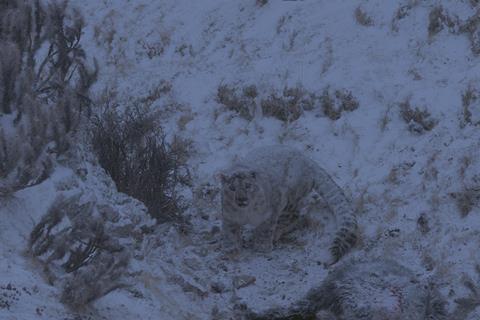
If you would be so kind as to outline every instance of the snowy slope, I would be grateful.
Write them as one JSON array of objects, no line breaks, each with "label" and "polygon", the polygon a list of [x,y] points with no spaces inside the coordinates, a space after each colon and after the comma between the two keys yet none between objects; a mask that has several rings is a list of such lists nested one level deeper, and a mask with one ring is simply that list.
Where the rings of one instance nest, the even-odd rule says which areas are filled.
[{"label": "snowy slope", "polygon": [[[480,262],[479,244],[480,210],[478,205],[463,219],[451,194],[478,185],[480,129],[472,125],[462,126],[462,95],[470,85],[480,88],[480,57],[473,55],[467,35],[449,33],[447,29],[430,38],[428,34],[428,16],[434,5],[442,4],[446,10],[464,20],[475,13],[469,1],[313,1],[270,1],[262,8],[253,1],[173,1],[86,0],[70,2],[82,10],[88,24],[82,46],[99,60],[101,69],[95,91],[99,96],[105,88],[114,89],[121,99],[147,95],[164,81],[171,82],[172,91],[153,105],[164,109],[166,131],[192,140],[193,153],[189,163],[194,177],[194,191],[206,184],[218,185],[212,176],[230,161],[255,146],[281,143],[297,147],[321,164],[347,192],[359,210],[361,242],[352,254],[374,258],[386,256],[412,267],[421,279],[434,278],[453,308],[453,300],[466,294],[460,280],[464,273],[475,279],[474,265]],[[236,261],[222,259],[218,246],[219,207],[216,201],[200,210],[195,200],[191,207],[193,230],[183,236],[168,226],[161,226],[144,245],[144,258],[136,260],[132,266],[133,288],[118,290],[94,303],[87,312],[94,319],[194,319],[227,318],[233,314],[233,305],[243,303],[256,310],[262,310],[274,305],[286,305],[320,282],[327,273],[323,266],[328,239],[316,237],[322,226],[313,226],[290,243],[285,243],[268,255],[246,252]],[[0,209],[8,218],[0,222],[2,252],[0,286],[4,287],[12,280],[20,291],[24,285],[33,295],[23,293],[10,309],[0,308],[0,319],[35,319],[37,306],[47,308],[49,320],[73,317],[57,300],[55,288],[46,285],[24,254],[26,236],[54,196],[53,180],[18,195],[15,203]],[[220,84],[242,86],[254,84],[264,94],[298,85],[319,94],[327,87],[350,90],[360,103],[359,108],[334,122],[315,110],[307,112],[298,120],[288,124],[258,115],[249,122],[224,109],[214,98]],[[400,113],[399,103],[409,99],[412,106],[425,107],[438,123],[432,130],[421,135],[410,132]],[[359,6],[373,19],[373,26],[363,26],[356,21],[354,12]],[[255,277],[255,283],[236,290],[231,282],[238,276]],[[397,10],[408,3],[413,4],[404,18],[394,21]],[[422,213],[428,221],[428,231],[421,232],[417,222]],[[22,212],[34,212],[32,218]]]}]

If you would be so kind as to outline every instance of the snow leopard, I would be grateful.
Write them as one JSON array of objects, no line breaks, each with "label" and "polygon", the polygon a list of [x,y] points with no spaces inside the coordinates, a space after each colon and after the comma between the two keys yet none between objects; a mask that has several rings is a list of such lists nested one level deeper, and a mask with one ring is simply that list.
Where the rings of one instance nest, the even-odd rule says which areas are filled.
[{"label": "snow leopard", "polygon": [[306,199],[314,192],[321,197],[334,214],[337,226],[337,230],[332,244],[329,249],[331,254],[329,264],[336,263],[357,241],[357,220],[351,204],[342,190],[322,167],[297,149],[280,145],[255,148],[242,159],[234,163],[218,174],[222,183],[221,194],[223,233],[227,247],[238,248],[241,241],[242,228],[248,225],[253,227],[254,246],[260,251],[269,252],[273,247],[274,240],[278,239],[277,227],[280,217],[287,215],[297,215],[303,208]]},{"label": "snow leopard", "polygon": [[248,310],[244,319],[253,320],[322,319],[337,320],[451,320],[446,309],[446,302],[434,286],[419,279],[413,271],[390,259],[382,259],[371,261],[351,260],[338,263],[335,269],[331,270],[324,281],[317,287],[312,288],[304,297],[289,307],[281,307],[258,314]]}]

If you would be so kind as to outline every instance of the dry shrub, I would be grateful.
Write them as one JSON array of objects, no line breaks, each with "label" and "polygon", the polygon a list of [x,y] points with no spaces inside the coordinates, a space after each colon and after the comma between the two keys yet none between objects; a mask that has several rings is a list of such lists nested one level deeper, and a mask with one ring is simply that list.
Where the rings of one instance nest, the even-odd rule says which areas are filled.
[{"label": "dry shrub", "polygon": [[79,44],[83,30],[84,22],[78,11],[69,8],[66,2],[51,2],[44,4],[39,1],[12,0],[0,2],[0,81],[0,115],[4,115],[2,125],[10,129],[0,131],[0,176],[11,190],[15,190],[40,182],[48,176],[53,156],[63,154],[69,149],[73,135],[77,132],[84,117],[89,114],[90,100],[88,96],[90,87],[96,79],[97,72],[96,63],[94,68],[87,66],[86,53]]},{"label": "dry shrub", "polygon": [[372,18],[359,6],[355,9],[354,13],[355,19],[357,23],[361,25],[366,27],[373,26],[374,24],[374,22]]},{"label": "dry shrub", "polygon": [[430,131],[436,126],[437,122],[426,109],[421,109],[417,107],[413,108],[411,107],[409,99],[399,104],[400,110],[400,114],[403,120],[407,123],[409,131],[415,134],[422,134],[426,132]]},{"label": "dry shrub", "polygon": [[112,207],[99,206],[93,201],[81,202],[81,193],[69,197],[61,194],[57,197],[44,216],[31,232],[29,241],[31,254],[43,265],[43,271],[51,285],[57,285],[61,287],[61,301],[72,308],[78,309],[116,289],[123,285],[120,280],[129,263],[130,255],[127,248],[120,244],[119,240],[113,237],[115,233],[115,223],[119,221],[117,214]]},{"label": "dry shrub", "polygon": [[93,117],[92,138],[92,145],[100,164],[113,179],[119,191],[127,194],[143,202],[146,206],[151,216],[161,222],[181,219],[181,213],[185,208],[185,203],[177,191],[179,186],[189,185],[189,175],[186,165],[188,157],[189,143],[185,140],[175,137],[171,143],[167,142],[165,133],[159,123],[159,115],[151,112],[146,105],[137,101],[128,106],[122,111],[119,106],[110,105],[111,101],[108,101],[99,114]]}]

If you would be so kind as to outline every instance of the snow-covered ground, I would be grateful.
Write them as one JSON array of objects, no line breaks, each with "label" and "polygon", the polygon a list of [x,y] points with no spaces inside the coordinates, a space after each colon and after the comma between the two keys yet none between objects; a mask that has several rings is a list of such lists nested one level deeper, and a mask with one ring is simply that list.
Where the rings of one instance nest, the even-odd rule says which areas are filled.
[{"label": "snow-covered ground", "polygon": [[[244,304],[257,311],[277,305],[287,305],[323,279],[328,271],[323,266],[329,238],[319,237],[322,227],[314,224],[268,254],[245,251],[237,260],[224,259],[219,248],[219,215],[218,198],[205,204],[192,195],[207,185],[219,186],[213,175],[232,160],[256,146],[280,143],[297,147],[324,167],[351,198],[358,211],[361,239],[357,247],[350,255],[375,259],[386,256],[414,269],[420,279],[434,279],[452,310],[455,299],[466,295],[461,279],[465,274],[476,279],[475,265],[480,263],[480,208],[477,202],[467,216],[462,217],[452,194],[480,185],[480,126],[464,123],[462,95],[469,87],[480,89],[480,58],[472,53],[468,35],[449,32],[448,27],[431,37],[428,32],[429,14],[434,6],[442,4],[446,11],[464,21],[476,13],[469,0],[421,1],[372,0],[368,1],[271,1],[260,7],[255,0],[234,1],[138,0],[85,0],[69,2],[81,9],[87,24],[82,44],[86,51],[97,58],[101,69],[95,92],[99,96],[106,88],[116,91],[119,99],[145,96],[165,81],[170,82],[173,90],[152,105],[163,109],[165,131],[191,140],[193,149],[189,163],[194,185],[190,194],[192,229],[184,235],[167,225],[160,226],[143,244],[141,258],[134,259],[129,288],[117,290],[93,303],[79,319],[229,319],[235,305]],[[66,173],[62,171],[41,185],[22,191],[0,208],[0,319],[77,319],[76,315],[58,302],[58,290],[45,282],[37,266],[24,253],[29,233],[54,198],[55,186]],[[227,110],[216,101],[217,88],[222,84],[237,86],[256,85],[262,95],[282,91],[285,86],[300,86],[320,96],[326,87],[350,90],[360,106],[334,122],[316,109],[304,113],[298,120],[288,123],[257,114],[250,122]],[[400,103],[409,100],[412,106],[427,109],[437,124],[432,130],[419,134],[410,131],[401,114]],[[354,15],[358,7],[372,19],[372,25],[362,26]],[[470,105],[473,118],[480,116],[479,100]],[[411,6],[402,19],[395,18],[400,6]],[[245,287],[236,288],[241,280],[248,282]],[[7,301],[10,307],[2,307],[2,301]],[[479,309],[471,318],[480,317]]]}]

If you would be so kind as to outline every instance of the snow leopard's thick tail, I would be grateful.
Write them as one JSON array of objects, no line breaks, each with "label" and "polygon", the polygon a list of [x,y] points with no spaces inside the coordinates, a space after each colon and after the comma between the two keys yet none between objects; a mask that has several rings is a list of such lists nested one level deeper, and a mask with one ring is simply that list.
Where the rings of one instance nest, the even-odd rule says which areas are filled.
[{"label": "snow leopard's thick tail", "polygon": [[315,189],[325,201],[334,214],[337,224],[337,229],[333,243],[330,248],[330,252],[333,260],[331,263],[335,263],[356,244],[357,238],[357,222],[354,210],[350,202],[345,195],[343,191],[335,182],[326,171],[319,167],[315,183]]}]

